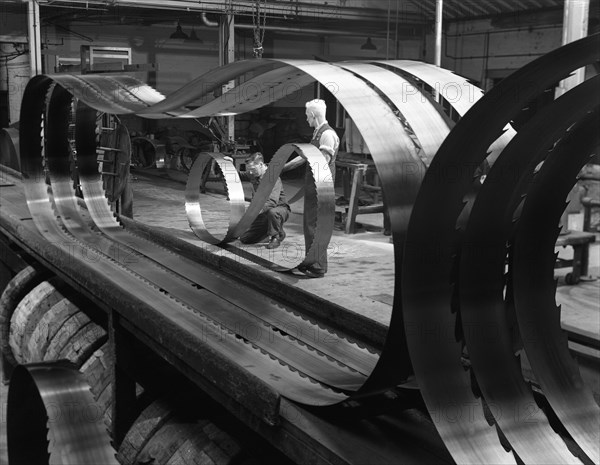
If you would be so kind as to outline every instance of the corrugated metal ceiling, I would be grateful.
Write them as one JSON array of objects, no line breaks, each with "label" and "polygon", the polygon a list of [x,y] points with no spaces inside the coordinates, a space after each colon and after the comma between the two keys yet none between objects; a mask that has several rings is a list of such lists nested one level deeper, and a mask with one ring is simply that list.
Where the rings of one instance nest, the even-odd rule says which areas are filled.
[{"label": "corrugated metal ceiling", "polygon": [[[443,5],[443,15],[446,20],[456,20],[466,18],[489,16],[511,13],[551,9],[562,9],[564,5],[564,0],[444,0]],[[430,19],[435,19],[436,4],[436,0],[410,0],[411,3],[420,10],[424,16]]]}]

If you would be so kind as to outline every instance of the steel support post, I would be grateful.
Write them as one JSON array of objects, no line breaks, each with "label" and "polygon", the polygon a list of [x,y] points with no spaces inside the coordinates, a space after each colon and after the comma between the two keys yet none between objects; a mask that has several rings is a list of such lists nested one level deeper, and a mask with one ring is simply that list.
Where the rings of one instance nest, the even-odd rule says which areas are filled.
[{"label": "steel support post", "polygon": [[436,3],[435,43],[435,53],[434,64],[439,67],[441,64],[442,40],[443,10],[443,0],[437,0]]},{"label": "steel support post", "polygon": [[30,54],[30,76],[32,77],[42,73],[41,49],[40,26],[39,4],[33,0],[28,2],[28,39]]},{"label": "steel support post", "polygon": [[[234,48],[235,43],[234,36],[234,26],[235,21],[234,14],[230,12],[225,15],[222,15],[219,22],[219,62],[220,66],[226,65],[235,61]],[[232,115],[226,117],[228,140],[223,142],[233,142],[235,135],[235,117]],[[233,80],[223,87],[223,93],[224,93],[236,86]]]},{"label": "steel support post", "polygon": [[113,356],[113,362],[110,368],[112,371],[112,397],[113,401],[112,406],[112,434],[115,447],[119,447],[132,424],[135,419],[136,391],[136,382],[123,367],[126,365],[122,351],[126,349],[126,339],[124,339],[123,330],[120,325],[120,316],[114,311],[110,311],[108,325],[109,340],[110,350]]},{"label": "steel support post", "polygon": [[[587,36],[588,32],[589,8],[589,0],[565,0],[564,5],[563,25],[562,46]],[[585,68],[580,68],[574,72],[567,78],[561,81],[555,92],[555,98],[559,97],[585,80]]]}]

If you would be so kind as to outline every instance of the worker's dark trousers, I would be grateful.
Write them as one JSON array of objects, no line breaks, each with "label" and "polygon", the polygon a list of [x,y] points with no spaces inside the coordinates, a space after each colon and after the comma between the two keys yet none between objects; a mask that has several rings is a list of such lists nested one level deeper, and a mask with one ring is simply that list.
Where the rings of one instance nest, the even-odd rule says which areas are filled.
[{"label": "worker's dark trousers", "polygon": [[[305,239],[305,246],[307,251],[312,244],[314,239],[318,214],[317,207],[317,202],[316,187],[311,176],[307,172],[305,179],[305,189],[304,206],[303,227]],[[327,244],[322,249],[318,251],[320,258],[311,267],[312,269],[326,273],[328,268],[327,251]],[[334,186],[335,184],[335,162],[329,165],[330,171],[332,175],[332,180]]]},{"label": "worker's dark trousers", "polygon": [[290,211],[288,207],[284,206],[277,206],[260,213],[245,233],[240,236],[240,240],[242,243],[249,244],[256,243],[268,238],[275,236],[282,237],[283,228],[283,224],[288,220]]}]

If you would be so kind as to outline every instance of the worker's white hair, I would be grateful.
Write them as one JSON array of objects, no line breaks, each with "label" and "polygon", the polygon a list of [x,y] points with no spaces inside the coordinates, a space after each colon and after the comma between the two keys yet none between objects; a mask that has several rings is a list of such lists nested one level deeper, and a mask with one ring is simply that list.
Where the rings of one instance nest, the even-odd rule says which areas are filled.
[{"label": "worker's white hair", "polygon": [[313,100],[306,102],[306,108],[311,111],[316,115],[320,115],[325,116],[326,110],[326,104],[324,100],[320,99],[313,99]]}]

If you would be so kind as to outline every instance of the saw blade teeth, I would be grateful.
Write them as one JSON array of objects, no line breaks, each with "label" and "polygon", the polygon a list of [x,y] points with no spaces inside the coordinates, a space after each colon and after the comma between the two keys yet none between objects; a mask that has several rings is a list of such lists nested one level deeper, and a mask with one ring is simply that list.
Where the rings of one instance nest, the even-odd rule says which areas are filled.
[{"label": "saw blade teeth", "polygon": [[503,432],[502,431],[498,424],[496,422],[495,427],[498,437],[500,443],[506,452],[511,453],[515,457],[515,461],[519,464],[522,464],[522,461],[518,459],[518,457],[516,453],[512,447],[511,447],[510,443]]},{"label": "saw blade teeth", "polygon": [[469,368],[469,376],[471,384],[471,391],[475,398],[480,399],[482,400],[482,403],[486,402],[484,401],[482,399],[482,393],[479,384],[475,376],[474,370],[471,368]]},{"label": "saw blade teeth", "polygon": [[560,304],[555,306],[555,314],[557,315],[558,319],[559,323],[561,319],[562,309],[562,304]]},{"label": "saw blade teeth", "polygon": [[478,397],[480,400],[482,413],[484,418],[489,426],[493,428],[496,423],[496,421],[494,413],[493,413],[491,408],[485,400],[480,397]]},{"label": "saw blade teeth", "polygon": [[286,312],[301,320],[309,323],[325,333],[325,338],[329,337],[338,338],[347,342],[350,344],[356,345],[373,355],[380,355],[380,351],[363,343],[357,339],[334,331],[329,327],[324,325],[322,322],[305,314],[292,309],[287,309]]},{"label": "saw blade teeth", "polygon": [[[232,337],[240,343],[250,347],[256,352],[269,359],[275,361],[280,365],[304,379],[308,380],[312,384],[318,386],[323,389],[338,393],[342,392],[311,377],[295,367],[285,362],[285,361],[269,352],[243,336],[235,332],[206,315],[196,310],[170,293],[166,293],[168,298],[195,315],[213,327],[217,328],[220,334],[226,334]],[[144,281],[157,290],[157,286],[139,275],[137,276]],[[128,272],[135,274],[133,271]]]},{"label": "saw blade teeth", "polygon": [[519,219],[524,205],[527,199],[527,194],[523,194],[521,197],[519,202],[515,209],[514,208],[512,220],[513,224],[517,223]]},{"label": "saw blade teeth", "polygon": [[[512,447],[511,447],[510,443],[501,429],[496,419],[495,414],[491,406],[481,397],[481,408],[483,415],[489,426],[494,428],[500,444],[507,453],[511,453],[517,459],[516,453]],[[516,460],[518,464],[522,465],[522,461]],[[502,415],[502,412],[497,412],[498,415]]]},{"label": "saw blade teeth", "polygon": [[461,343],[465,348],[466,346],[466,342],[464,336],[464,332],[462,324],[462,320],[460,316],[460,312],[457,311],[456,316],[454,332],[454,335],[455,341]]}]

